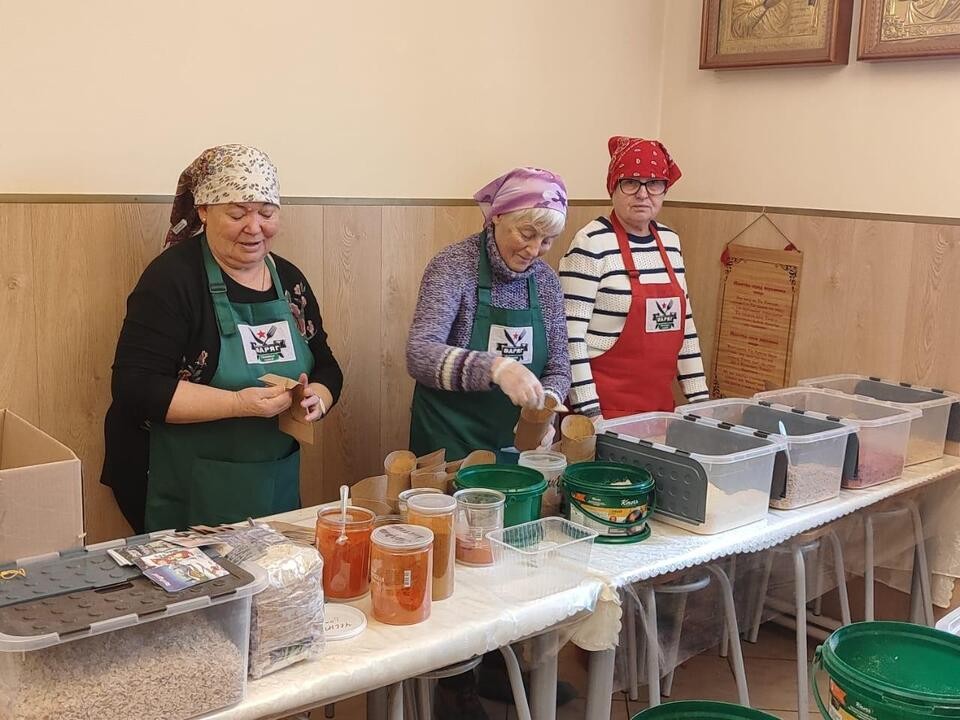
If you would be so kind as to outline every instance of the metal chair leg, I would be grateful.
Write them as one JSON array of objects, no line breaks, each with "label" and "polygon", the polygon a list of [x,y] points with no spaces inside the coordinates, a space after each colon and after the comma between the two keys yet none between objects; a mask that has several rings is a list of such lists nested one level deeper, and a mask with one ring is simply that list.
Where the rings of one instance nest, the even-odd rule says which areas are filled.
[{"label": "metal chair leg", "polygon": [[816,570],[814,594],[814,599],[812,611],[815,616],[822,616],[822,605],[825,583],[826,568],[825,570],[826,549],[825,544],[821,541],[816,554]]},{"label": "metal chair leg", "polygon": [[[671,668],[665,677],[662,685],[661,694],[665,697],[669,697],[672,692],[672,687],[681,638],[687,600],[688,594],[680,594],[679,601],[678,617],[676,631],[673,636],[670,651],[669,660]],[[726,622],[723,627],[726,629]]]},{"label": "metal chair leg", "polygon": [[658,706],[661,702],[660,685],[659,642],[657,619],[657,608],[654,589],[648,585],[643,590],[644,595],[642,602],[645,614],[645,628],[647,637],[646,648],[646,656],[649,702],[650,707]]},{"label": "metal chair leg", "polygon": [[638,609],[632,595],[633,589],[628,587],[624,594],[623,608],[626,615],[626,648],[628,668],[628,696],[631,701],[639,701],[639,683],[638,679],[639,667],[639,655],[637,638],[636,615]]},{"label": "metal chair leg", "polygon": [[762,616],[765,605],[774,559],[774,553],[771,551],[767,551],[765,559],[764,570],[761,586],[761,591],[757,598],[751,625],[747,640],[752,643],[757,643],[759,630],[762,620]]},{"label": "metal chair leg", "polygon": [[519,663],[513,650],[510,646],[504,646],[499,649],[504,658],[514,698],[515,707],[518,720],[531,720],[531,715],[523,683],[522,675]]},{"label": "metal chair leg", "polygon": [[432,685],[430,680],[425,678],[417,678],[415,681],[416,686],[417,704],[416,702],[418,720],[432,720]]},{"label": "metal chair leg", "polygon": [[[729,629],[725,619],[724,621],[721,635],[719,651],[720,657],[725,658],[728,656],[729,648]],[[730,571],[728,578],[732,589],[735,584],[737,564],[737,555],[733,555],[729,557]]]},{"label": "metal chair leg", "polygon": [[793,549],[793,554],[795,578],[796,634],[798,718],[809,718],[809,699],[807,683],[808,678],[807,661],[807,627],[806,604],[806,570],[802,547],[798,546]]},{"label": "metal chair leg", "polygon": [[915,547],[915,561],[918,569],[920,584],[920,594],[923,605],[923,612],[925,624],[929,627],[933,627],[935,623],[932,602],[932,594],[929,567],[926,551],[924,533],[919,509],[913,501],[908,504],[913,523]]},{"label": "metal chair leg", "polygon": [[864,519],[864,537],[865,541],[864,550],[865,610],[865,621],[873,621],[875,616],[874,601],[874,536],[873,519],[872,515],[867,514]]},{"label": "metal chair leg", "polygon": [[834,530],[830,530],[826,535],[832,547],[841,611],[841,620],[844,625],[849,625],[851,622],[851,615],[846,580],[845,564],[843,556],[842,547],[838,535]]},{"label": "metal chair leg", "polygon": [[714,574],[720,584],[730,645],[732,668],[736,680],[738,691],[739,704],[749,707],[749,697],[745,669],[740,641],[738,623],[732,586],[727,576],[719,566],[709,565],[708,570]]}]

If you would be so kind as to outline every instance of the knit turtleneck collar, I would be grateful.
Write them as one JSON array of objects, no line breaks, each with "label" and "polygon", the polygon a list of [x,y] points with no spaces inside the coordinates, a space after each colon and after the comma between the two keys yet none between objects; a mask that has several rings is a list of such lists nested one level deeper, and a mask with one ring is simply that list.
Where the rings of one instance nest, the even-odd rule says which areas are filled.
[{"label": "knit turtleneck collar", "polygon": [[481,236],[481,241],[485,238],[488,255],[490,262],[491,270],[494,278],[502,282],[509,282],[517,280],[525,280],[533,274],[538,260],[535,260],[524,272],[516,272],[510,269],[503,259],[496,244],[494,236],[494,228],[490,225]]}]

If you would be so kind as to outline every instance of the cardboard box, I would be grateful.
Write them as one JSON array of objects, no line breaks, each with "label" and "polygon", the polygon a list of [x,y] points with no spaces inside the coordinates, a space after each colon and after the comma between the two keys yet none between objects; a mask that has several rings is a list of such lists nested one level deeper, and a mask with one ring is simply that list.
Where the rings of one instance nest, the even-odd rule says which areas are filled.
[{"label": "cardboard box", "polygon": [[78,547],[84,543],[81,467],[79,459],[70,449],[8,410],[0,409],[0,564],[21,558]]}]

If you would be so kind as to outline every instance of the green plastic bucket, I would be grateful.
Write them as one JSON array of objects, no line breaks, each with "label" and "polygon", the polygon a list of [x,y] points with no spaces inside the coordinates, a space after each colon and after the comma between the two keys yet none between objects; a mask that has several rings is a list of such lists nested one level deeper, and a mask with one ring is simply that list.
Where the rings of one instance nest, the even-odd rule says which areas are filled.
[{"label": "green plastic bucket", "polygon": [[488,464],[471,466],[458,471],[455,481],[456,490],[482,488],[497,490],[503,493],[506,498],[504,509],[504,528],[536,520],[540,517],[542,497],[547,488],[547,481],[541,472],[532,469],[515,465]]},{"label": "green plastic bucket", "polygon": [[638,542],[648,538],[651,532],[647,521],[654,508],[654,494],[655,482],[648,470],[624,464],[605,462],[584,462],[568,466],[561,477],[561,484],[565,500],[565,516],[571,521],[597,531],[596,542],[609,544]]},{"label": "green plastic bucket", "polygon": [[632,718],[635,720],[776,720],[776,717],[760,711],[738,705],[719,702],[705,701],[680,701],[665,703],[641,712]]},{"label": "green plastic bucket", "polygon": [[[823,717],[847,720],[915,720],[935,718],[960,718],[960,638],[931,628],[901,622],[861,622],[838,629],[816,650],[811,678],[815,700]],[[820,695],[816,679],[821,669],[829,677],[829,693],[826,702]]]}]

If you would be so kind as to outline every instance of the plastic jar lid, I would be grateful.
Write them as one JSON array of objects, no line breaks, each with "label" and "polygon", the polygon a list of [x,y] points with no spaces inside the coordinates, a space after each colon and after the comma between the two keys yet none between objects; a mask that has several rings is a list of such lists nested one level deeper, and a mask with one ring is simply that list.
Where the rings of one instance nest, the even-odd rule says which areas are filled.
[{"label": "plastic jar lid", "polygon": [[333,641],[349,639],[358,636],[367,628],[367,620],[365,614],[360,610],[349,605],[334,603],[326,603],[324,609],[324,636],[327,641]]},{"label": "plastic jar lid", "polygon": [[[348,528],[354,528],[365,527],[373,524],[377,516],[375,512],[369,509],[355,505],[351,505],[347,507],[347,517],[345,525]],[[318,521],[329,526],[340,526],[342,517],[341,510],[338,503],[336,506],[330,506],[322,507],[317,511]]]},{"label": "plastic jar lid", "polygon": [[398,494],[398,499],[402,501],[407,501],[409,498],[420,495],[433,494],[442,494],[441,490],[434,488],[415,488],[411,489],[405,490]]},{"label": "plastic jar lid", "polygon": [[502,492],[496,490],[483,488],[468,488],[456,492],[453,497],[462,506],[473,509],[487,508],[492,509],[504,505],[506,497]]},{"label": "plastic jar lid", "polygon": [[535,450],[525,451],[520,453],[519,463],[524,466],[537,469],[556,470],[562,470],[568,465],[566,456],[561,453],[553,451]]},{"label": "plastic jar lid", "polygon": [[424,527],[406,524],[383,526],[375,529],[371,536],[373,544],[388,550],[410,551],[425,548],[432,544],[434,536],[432,531]]},{"label": "plastic jar lid", "polygon": [[453,513],[456,509],[457,505],[457,501],[454,497],[442,494],[427,494],[414,496],[407,499],[408,510],[427,516],[442,515]]}]

